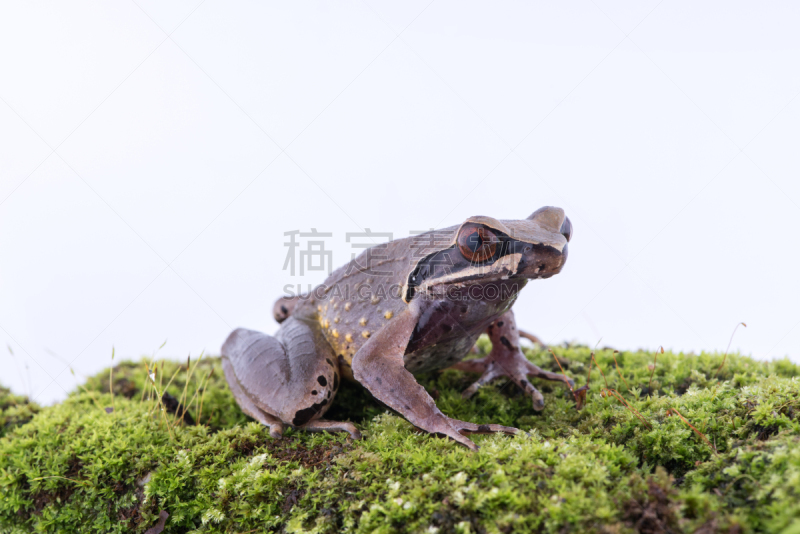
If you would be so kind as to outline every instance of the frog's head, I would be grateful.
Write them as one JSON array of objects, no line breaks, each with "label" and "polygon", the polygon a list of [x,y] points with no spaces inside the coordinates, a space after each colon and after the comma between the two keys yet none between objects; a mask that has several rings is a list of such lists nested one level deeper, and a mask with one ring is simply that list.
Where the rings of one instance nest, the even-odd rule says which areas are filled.
[{"label": "frog's head", "polygon": [[438,247],[427,248],[425,256],[419,261],[409,275],[403,291],[403,299],[408,303],[417,291],[446,290],[448,286],[462,286],[503,280],[547,278],[559,273],[567,259],[569,242],[573,232],[571,222],[560,207],[544,207],[537,210],[524,220],[500,220],[483,216],[470,217],[458,227],[442,231],[447,237],[447,241]]}]

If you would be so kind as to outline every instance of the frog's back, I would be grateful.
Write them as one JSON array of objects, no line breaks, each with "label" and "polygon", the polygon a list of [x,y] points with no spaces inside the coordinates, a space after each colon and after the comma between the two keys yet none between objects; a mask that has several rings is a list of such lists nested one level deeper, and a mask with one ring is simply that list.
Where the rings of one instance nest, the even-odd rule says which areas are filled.
[{"label": "frog's back", "polygon": [[323,284],[313,291],[311,297],[297,312],[318,323],[323,334],[338,356],[340,361],[349,367],[353,356],[369,337],[400,314],[408,306],[402,299],[403,288],[414,259],[407,239],[400,239],[367,250],[347,264],[334,271]]},{"label": "frog's back", "polygon": [[[345,265],[334,271],[322,285],[315,289],[311,296],[298,311],[310,321],[318,323],[323,334],[336,353],[346,377],[354,355],[372,335],[394,319],[408,307],[402,296],[409,275],[419,261],[432,251],[441,249],[443,243],[450,243],[457,228],[456,226],[393,241],[368,249]],[[458,347],[452,347],[448,350],[444,345],[439,347],[440,352],[461,358],[474,340],[472,335],[460,341]],[[428,364],[441,359],[444,367],[443,358],[427,358],[423,355],[407,356],[409,363],[422,359]],[[462,352],[462,344],[468,348]]]}]

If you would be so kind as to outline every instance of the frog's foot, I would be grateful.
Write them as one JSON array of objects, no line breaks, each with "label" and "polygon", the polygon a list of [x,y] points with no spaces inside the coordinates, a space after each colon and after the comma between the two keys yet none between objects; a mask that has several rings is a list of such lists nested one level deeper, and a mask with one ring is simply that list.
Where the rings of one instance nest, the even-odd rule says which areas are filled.
[{"label": "frog's foot", "polygon": [[[417,429],[433,434],[439,437],[447,437],[472,450],[477,450],[480,448],[466,436],[473,434],[482,434],[503,433],[509,435],[514,435],[523,432],[519,429],[496,424],[478,424],[459,420],[448,417],[443,414],[436,409],[436,415],[432,417],[429,416],[422,424],[413,424]],[[409,420],[414,417],[414,414],[407,415],[403,414]]]},{"label": "frog's foot", "polygon": [[509,427],[497,424],[479,424],[448,418],[450,424],[457,429],[457,431],[463,435],[466,434],[480,434],[503,433],[510,435],[515,435],[522,432],[518,429],[513,427]]},{"label": "frog's foot", "polygon": [[497,378],[507,377],[532,397],[534,410],[541,411],[544,407],[544,399],[540,391],[528,381],[528,376],[564,382],[571,390],[574,386],[574,381],[565,375],[545,371],[527,360],[519,347],[519,332],[516,328],[513,312],[509,311],[496,320],[489,328],[488,332],[492,342],[492,351],[486,358],[463,361],[451,368],[469,372],[480,373],[481,377],[462,393],[462,398],[468,398],[474,395],[480,387]]},{"label": "frog's foot", "polygon": [[480,448],[465,436],[473,434],[482,434],[503,433],[509,435],[516,435],[523,431],[513,427],[509,427],[497,424],[478,424],[450,418],[442,414],[442,419],[434,422],[429,427],[417,427],[419,430],[431,433],[439,437],[447,437],[467,447],[472,450],[477,450]]}]

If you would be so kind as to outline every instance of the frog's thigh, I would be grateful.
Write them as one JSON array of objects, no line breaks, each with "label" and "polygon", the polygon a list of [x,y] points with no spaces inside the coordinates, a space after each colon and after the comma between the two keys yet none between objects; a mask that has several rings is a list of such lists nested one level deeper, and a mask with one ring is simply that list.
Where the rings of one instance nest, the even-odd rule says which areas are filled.
[{"label": "frog's thigh", "polygon": [[222,350],[223,358],[228,361],[226,377],[241,408],[248,414],[254,409],[285,424],[304,429],[309,423],[320,419],[332,402],[340,382],[338,366],[332,348],[314,327],[291,316],[283,323],[276,337],[245,329],[238,329],[231,333]]},{"label": "frog's thigh", "polygon": [[283,423],[276,417],[263,411],[255,405],[245,393],[235,376],[232,363],[228,358],[222,357],[222,365],[225,375],[235,399],[243,412],[269,428],[271,437],[278,438],[282,436],[283,428]]}]

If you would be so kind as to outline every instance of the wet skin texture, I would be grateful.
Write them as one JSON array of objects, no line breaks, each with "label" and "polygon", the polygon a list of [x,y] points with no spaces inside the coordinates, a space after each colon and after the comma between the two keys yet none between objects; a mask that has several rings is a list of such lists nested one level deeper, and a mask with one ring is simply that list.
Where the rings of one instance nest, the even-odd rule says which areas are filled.
[{"label": "wet skin texture", "polygon": [[[474,394],[481,385],[505,375],[531,396],[534,408],[541,411],[545,403],[541,394],[529,380],[529,376],[573,384],[566,376],[546,372],[528,362],[519,348],[519,337],[534,337],[518,330],[511,309],[519,292],[531,279],[548,278],[560,272],[566,260],[573,227],[561,208],[543,207],[524,220],[501,221],[487,217],[472,217],[460,225],[375,246],[336,271],[308,296],[279,298],[274,307],[274,317],[282,325],[275,337],[240,328],[232,332],[222,347],[223,367],[234,396],[244,412],[269,427],[271,435],[280,437],[285,425],[312,431],[347,431],[356,439],[361,435],[352,423],[323,420],[343,379],[355,380],[368,389],[372,395],[421,429],[450,438],[472,449],[476,447],[467,434],[498,432],[514,434],[518,429],[496,425],[478,425],[444,416],[413,374],[449,367],[482,374],[464,393],[465,398]],[[492,350],[486,358],[461,362],[484,331],[491,337]]]}]

